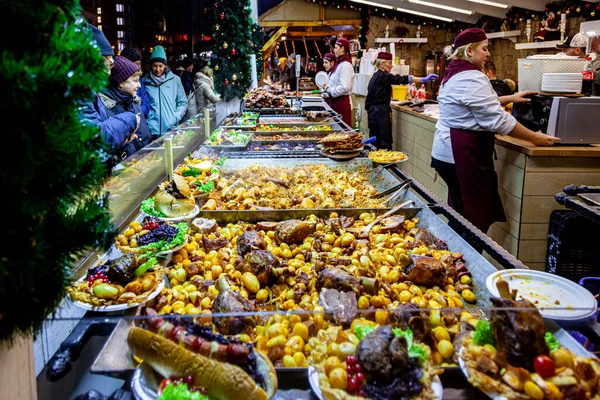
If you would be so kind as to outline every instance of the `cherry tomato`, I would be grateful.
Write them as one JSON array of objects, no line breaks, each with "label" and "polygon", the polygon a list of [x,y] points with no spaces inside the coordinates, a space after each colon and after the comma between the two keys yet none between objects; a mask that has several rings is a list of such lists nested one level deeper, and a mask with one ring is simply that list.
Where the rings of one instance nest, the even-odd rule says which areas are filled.
[{"label": "cherry tomato", "polygon": [[166,387],[167,386],[173,383],[173,380],[169,378],[167,378],[162,380],[159,386],[158,393],[161,394],[163,394],[162,393]]},{"label": "cherry tomato", "polygon": [[534,360],[534,369],[541,377],[545,379],[550,377],[555,374],[555,365],[551,358],[542,354],[541,356],[537,356]]}]

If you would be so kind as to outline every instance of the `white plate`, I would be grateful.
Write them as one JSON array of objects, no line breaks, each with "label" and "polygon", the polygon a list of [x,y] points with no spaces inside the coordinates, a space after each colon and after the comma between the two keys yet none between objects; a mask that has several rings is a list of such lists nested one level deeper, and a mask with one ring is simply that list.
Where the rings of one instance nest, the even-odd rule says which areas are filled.
[{"label": "white plate", "polygon": [[315,75],[315,83],[320,87],[322,87],[328,84],[329,78],[328,74],[322,70]]},{"label": "white plate", "polygon": [[[321,389],[320,390],[318,371],[312,366],[308,366],[308,377],[311,388],[316,397],[320,400],[324,399]],[[434,393],[434,400],[441,400],[443,395],[443,388],[439,376],[436,375],[432,381],[432,389]]]},{"label": "white plate", "polygon": [[[467,367],[464,360],[463,360],[462,356],[464,349],[462,346],[459,352],[458,363],[460,368],[464,375],[468,380],[469,376],[469,375]],[[506,397],[495,392],[486,392],[481,389],[481,388],[477,388],[480,390],[490,398],[490,399],[495,400],[508,400]]]},{"label": "white plate", "polygon": [[[96,306],[86,303],[80,301],[72,300],[75,305],[83,309],[98,312],[109,312],[120,311],[136,307],[149,301],[158,296],[165,285],[164,277],[158,284],[156,288],[144,301],[140,303],[122,304],[118,304],[107,306]],[[77,282],[79,282],[86,279],[86,275]]]},{"label": "white plate", "polygon": [[508,282],[510,290],[517,290],[517,299],[526,299],[536,305],[541,315],[545,318],[556,320],[579,320],[591,316],[596,311],[597,303],[593,295],[585,288],[569,280],[556,275],[540,271],[516,269],[498,271],[487,277],[486,284],[487,288],[492,295],[498,297],[499,293],[496,282],[501,279]]},{"label": "white plate", "polygon": [[[154,217],[159,219],[166,222],[178,223],[184,221],[189,220],[195,217],[199,214],[200,210],[199,206],[196,204],[194,208],[189,214],[179,217],[171,217],[173,218],[165,217]],[[140,211],[143,215],[153,217],[153,216],[150,215],[146,213],[140,209]]]}]

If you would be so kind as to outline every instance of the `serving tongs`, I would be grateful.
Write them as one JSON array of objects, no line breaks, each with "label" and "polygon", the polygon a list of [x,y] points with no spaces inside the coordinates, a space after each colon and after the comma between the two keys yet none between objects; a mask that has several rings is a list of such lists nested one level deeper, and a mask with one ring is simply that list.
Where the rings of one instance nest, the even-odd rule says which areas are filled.
[{"label": "serving tongs", "polygon": [[511,300],[516,301],[517,294],[517,290],[515,289],[511,290],[508,282],[502,279],[500,279],[496,282],[496,286],[499,292],[500,297]]},{"label": "serving tongs", "polygon": [[390,203],[397,199],[402,198],[412,184],[412,179],[409,178],[397,185],[393,187],[382,192],[377,193],[369,197],[375,199],[381,198],[393,193],[393,195],[383,202],[385,203]]},{"label": "serving tongs", "polygon": [[408,200],[395,207],[383,214],[374,219],[371,223],[366,226],[358,228],[346,228],[346,231],[357,233],[358,238],[367,238],[372,228],[383,219],[392,215],[399,211],[401,209],[414,202],[413,200]]}]

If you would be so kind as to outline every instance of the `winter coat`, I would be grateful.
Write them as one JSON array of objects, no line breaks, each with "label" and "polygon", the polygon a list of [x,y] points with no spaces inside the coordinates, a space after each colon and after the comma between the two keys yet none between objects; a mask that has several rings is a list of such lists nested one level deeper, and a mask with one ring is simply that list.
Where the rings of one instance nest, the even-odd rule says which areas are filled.
[{"label": "winter coat", "polygon": [[125,112],[111,117],[108,112],[104,104],[100,99],[99,94],[95,93],[94,98],[90,101],[86,101],[82,103],[80,108],[81,120],[90,124],[99,126],[105,142],[108,143],[113,151],[117,151],[135,129],[137,124],[135,113],[129,112]]},{"label": "winter coat", "polygon": [[214,83],[212,79],[208,76],[201,72],[197,72],[194,83],[196,96],[197,111],[200,112],[205,108],[210,106],[212,104],[220,101],[221,99],[219,95],[214,92]]},{"label": "winter coat", "polygon": [[150,101],[150,111],[147,120],[150,130],[153,135],[162,135],[177,125],[183,118],[187,110],[187,100],[183,86],[179,77],[167,70],[163,76],[164,80],[158,83],[151,71],[143,79]]},{"label": "winter coat", "polygon": [[145,85],[141,78],[139,82],[140,82],[141,87],[140,87],[137,92],[137,96],[141,99],[141,108],[145,118],[148,118],[148,116],[150,109],[150,100],[147,92],[145,86]]},{"label": "winter coat", "polygon": [[137,96],[132,96],[113,86],[109,86],[104,92],[99,94],[99,98],[106,107],[107,113],[110,117],[129,111],[135,114],[140,114],[140,123],[136,132],[138,139],[129,142],[124,146],[124,150],[127,156],[130,156],[150,143],[152,137],[146,119],[143,114],[141,106],[141,99]]},{"label": "winter coat", "polygon": [[182,67],[178,67],[175,71],[174,73],[180,78],[186,95],[188,95],[194,89],[193,86],[193,75]]}]

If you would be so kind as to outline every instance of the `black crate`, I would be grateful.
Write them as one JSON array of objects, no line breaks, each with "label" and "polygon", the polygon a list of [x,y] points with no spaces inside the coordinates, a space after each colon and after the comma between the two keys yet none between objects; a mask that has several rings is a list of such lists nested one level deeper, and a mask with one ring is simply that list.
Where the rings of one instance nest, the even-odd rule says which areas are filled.
[{"label": "black crate", "polygon": [[572,210],[556,210],[551,213],[549,228],[548,247],[546,265],[546,272],[555,274],[571,280],[577,283],[581,278],[588,277],[600,276],[600,242],[599,238],[600,226]]}]

